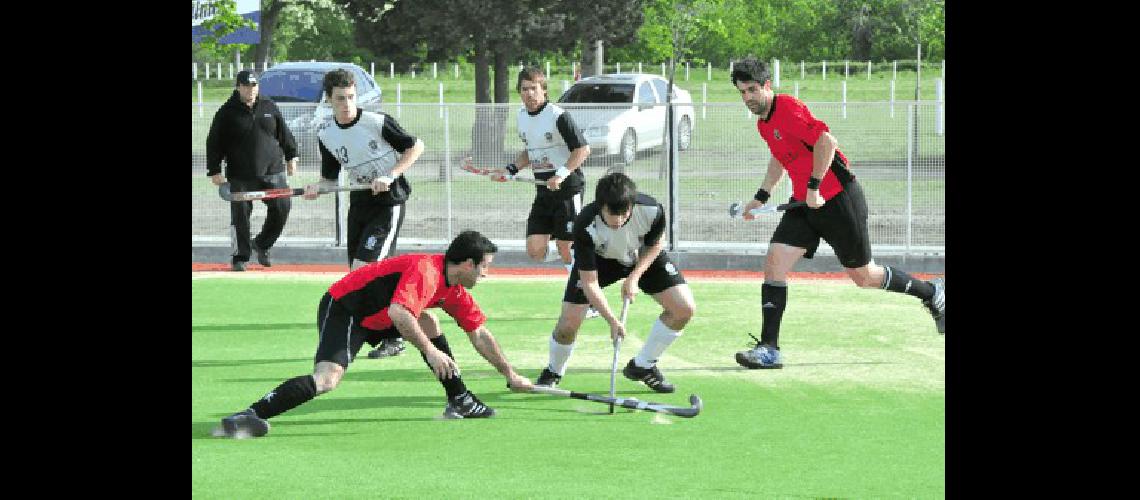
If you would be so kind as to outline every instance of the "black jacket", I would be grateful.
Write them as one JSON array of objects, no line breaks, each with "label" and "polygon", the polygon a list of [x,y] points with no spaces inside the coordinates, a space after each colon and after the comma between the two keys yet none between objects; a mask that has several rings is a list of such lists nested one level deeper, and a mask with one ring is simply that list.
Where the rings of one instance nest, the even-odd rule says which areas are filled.
[{"label": "black jacket", "polygon": [[284,165],[282,155],[290,159],[298,156],[295,140],[275,103],[269,99],[259,95],[252,109],[241,102],[239,94],[236,90],[215,114],[207,138],[207,177],[221,172],[221,163],[224,158],[227,164],[225,178],[245,179],[282,172]]}]

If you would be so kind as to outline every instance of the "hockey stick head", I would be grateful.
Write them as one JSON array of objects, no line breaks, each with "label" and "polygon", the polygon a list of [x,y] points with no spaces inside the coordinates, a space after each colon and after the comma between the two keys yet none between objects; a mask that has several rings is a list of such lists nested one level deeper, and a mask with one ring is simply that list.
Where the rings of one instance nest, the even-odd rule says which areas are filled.
[{"label": "hockey stick head", "polygon": [[738,218],[742,217],[743,210],[743,206],[740,202],[735,202],[730,205],[729,210],[729,214],[730,218]]},{"label": "hockey stick head", "polygon": [[[744,214],[744,204],[738,202],[732,204],[729,209],[729,216],[732,218],[742,218]],[[773,213],[780,209],[774,203],[758,208],[753,209],[749,212],[753,215],[758,215],[766,213]]]}]

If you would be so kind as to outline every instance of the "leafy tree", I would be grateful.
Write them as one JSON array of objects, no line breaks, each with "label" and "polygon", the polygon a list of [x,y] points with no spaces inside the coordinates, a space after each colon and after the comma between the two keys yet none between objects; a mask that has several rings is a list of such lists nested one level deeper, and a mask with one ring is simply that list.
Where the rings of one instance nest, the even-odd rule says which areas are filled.
[{"label": "leafy tree", "polygon": [[206,32],[199,42],[199,54],[203,53],[209,55],[211,59],[217,60],[226,59],[233,50],[244,50],[250,46],[246,44],[220,44],[219,40],[241,28],[253,28],[255,23],[237,13],[236,0],[216,0],[213,4],[216,10],[214,16],[202,22],[202,26]]}]

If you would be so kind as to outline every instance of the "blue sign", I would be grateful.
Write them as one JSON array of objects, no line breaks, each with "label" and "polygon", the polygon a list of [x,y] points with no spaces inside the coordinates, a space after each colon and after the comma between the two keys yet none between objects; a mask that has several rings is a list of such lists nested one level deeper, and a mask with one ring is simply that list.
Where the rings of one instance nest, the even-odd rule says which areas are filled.
[{"label": "blue sign", "polygon": [[[258,28],[260,21],[260,0],[237,0],[237,12],[244,18],[251,20],[256,24],[254,28],[241,28],[221,38],[218,44],[260,44],[260,36]],[[215,14],[212,0],[192,0],[192,43],[199,43],[203,37],[210,32],[201,25]]]}]

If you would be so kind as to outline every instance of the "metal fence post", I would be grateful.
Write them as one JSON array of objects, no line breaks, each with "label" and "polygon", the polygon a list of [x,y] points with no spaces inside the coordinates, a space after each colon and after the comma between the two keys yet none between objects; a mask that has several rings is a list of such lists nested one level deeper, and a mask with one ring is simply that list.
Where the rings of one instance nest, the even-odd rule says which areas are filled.
[{"label": "metal fence post", "polygon": [[890,117],[894,119],[895,111],[895,80],[892,79],[890,82]]},{"label": "metal fence post", "polygon": [[936,85],[936,104],[935,133],[938,135],[944,135],[944,94],[943,79],[938,77],[935,81]]},{"label": "metal fence post", "polygon": [[912,241],[913,219],[912,202],[913,204],[913,164],[914,142],[915,140],[913,132],[914,128],[914,113],[916,109],[916,104],[912,104],[908,106],[907,147],[907,171],[906,186],[906,223],[905,252],[904,256],[909,256],[911,252]]},{"label": "metal fence post", "polygon": [[842,94],[842,118],[845,119],[847,118],[847,81],[845,80],[841,82]]},{"label": "metal fence post", "polygon": [[203,86],[201,81],[197,81],[198,106],[198,114],[199,118],[203,118],[203,105],[204,107],[203,98]]},{"label": "metal fence post", "polygon": [[449,107],[443,106],[444,130],[444,146],[445,150],[444,161],[446,174],[445,175],[445,184],[447,204],[446,212],[447,224],[446,242],[450,242],[453,238],[452,191],[451,157],[450,138],[449,115]]},{"label": "metal fence post", "polygon": [[702,120],[707,119],[707,83],[702,83]]}]

